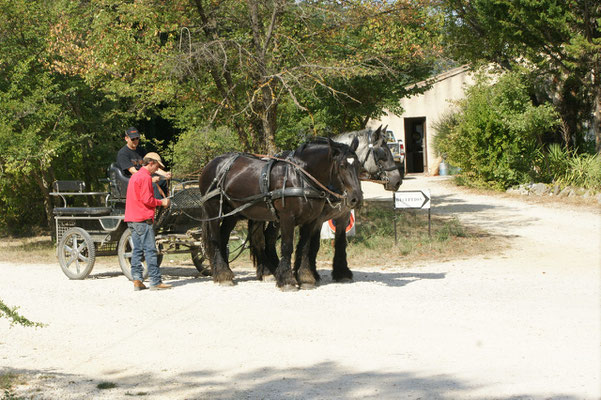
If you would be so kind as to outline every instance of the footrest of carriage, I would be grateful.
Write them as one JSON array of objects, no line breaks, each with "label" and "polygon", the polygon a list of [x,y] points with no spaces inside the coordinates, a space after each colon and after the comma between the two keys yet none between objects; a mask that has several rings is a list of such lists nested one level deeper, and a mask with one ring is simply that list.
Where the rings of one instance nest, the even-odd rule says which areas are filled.
[{"label": "footrest of carriage", "polygon": [[110,215],[112,211],[110,207],[59,207],[53,209],[53,214],[57,216],[72,216],[76,215],[81,216],[103,216]]}]

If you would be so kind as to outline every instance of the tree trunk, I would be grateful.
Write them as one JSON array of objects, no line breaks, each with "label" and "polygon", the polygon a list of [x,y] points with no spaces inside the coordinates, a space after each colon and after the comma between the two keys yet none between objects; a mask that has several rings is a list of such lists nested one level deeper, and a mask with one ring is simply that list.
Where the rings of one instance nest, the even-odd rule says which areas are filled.
[{"label": "tree trunk", "polygon": [[34,178],[42,194],[43,198],[44,208],[46,215],[46,220],[48,228],[50,229],[51,235],[54,239],[54,228],[53,207],[53,203],[50,194],[53,179],[52,179],[51,175],[53,175],[51,171],[49,171],[41,164],[38,173],[34,173]]},{"label": "tree trunk", "polygon": [[597,88],[596,92],[595,106],[593,118],[593,131],[595,136],[596,148],[596,152],[601,155],[601,89]]}]

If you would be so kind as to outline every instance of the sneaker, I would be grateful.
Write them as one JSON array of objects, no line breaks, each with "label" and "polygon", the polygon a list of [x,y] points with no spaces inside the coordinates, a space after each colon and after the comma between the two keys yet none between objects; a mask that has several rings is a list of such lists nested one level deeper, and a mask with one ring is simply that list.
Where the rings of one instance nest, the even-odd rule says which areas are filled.
[{"label": "sneaker", "polygon": [[148,288],[142,283],[143,282],[139,280],[135,280],[133,281],[134,287],[134,291],[138,291],[143,290]]},{"label": "sneaker", "polygon": [[160,283],[160,284],[152,286],[150,286],[150,290],[160,290],[171,289],[172,287],[172,285],[163,283]]}]

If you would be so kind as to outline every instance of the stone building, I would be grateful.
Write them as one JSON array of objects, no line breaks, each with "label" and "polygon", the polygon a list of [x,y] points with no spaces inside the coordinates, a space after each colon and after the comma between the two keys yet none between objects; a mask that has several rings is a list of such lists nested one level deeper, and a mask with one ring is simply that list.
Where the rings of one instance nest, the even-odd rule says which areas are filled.
[{"label": "stone building", "polygon": [[[437,75],[431,79],[432,85],[425,93],[402,99],[400,103],[404,112],[398,116],[387,112],[378,120],[370,120],[366,126],[375,130],[380,124],[388,125],[387,130],[393,132],[396,138],[404,141],[406,154],[405,161],[405,172],[410,173],[420,173],[425,172],[430,175],[437,174],[441,158],[437,156],[432,145],[436,131],[433,126],[443,115],[453,107],[452,101],[464,98],[464,88],[474,84],[474,77],[467,66],[461,66]],[[424,86],[425,82],[421,82],[416,84]]]}]

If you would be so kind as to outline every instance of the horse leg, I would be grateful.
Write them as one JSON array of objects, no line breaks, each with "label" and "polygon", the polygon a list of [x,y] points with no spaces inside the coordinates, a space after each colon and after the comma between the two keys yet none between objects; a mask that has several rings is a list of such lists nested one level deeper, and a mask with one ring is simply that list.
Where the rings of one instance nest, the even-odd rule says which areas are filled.
[{"label": "horse leg", "polygon": [[346,231],[345,227],[348,225],[350,217],[350,213],[346,213],[346,214],[335,219],[336,230],[335,237],[335,252],[334,252],[332,276],[333,280],[340,282],[348,282],[352,281],[353,277],[352,271],[348,268],[346,250],[347,243],[346,236]]},{"label": "horse leg", "polygon": [[234,284],[233,279],[234,275],[229,266],[228,259],[228,252],[227,248],[230,234],[235,226],[238,219],[233,217],[223,219],[219,227],[219,222],[217,221],[219,242],[218,253],[222,261],[216,264],[217,268],[213,269],[213,278],[214,282],[224,286],[233,286]]},{"label": "horse leg", "polygon": [[252,260],[255,267],[257,279],[261,280],[265,280],[266,276],[271,275],[267,267],[267,266],[265,227],[265,223],[261,221],[257,221],[249,220],[248,222],[249,246]]},{"label": "horse leg", "polygon": [[276,244],[278,236],[279,230],[279,225],[274,222],[269,222],[265,231],[264,230],[265,240],[265,248],[266,266],[269,271],[264,271],[264,280],[271,278],[275,275],[277,267],[279,263],[279,259],[276,248]]},{"label": "horse leg", "polygon": [[316,287],[316,280],[311,267],[311,246],[315,223],[313,223],[302,225],[299,230],[299,240],[296,248],[294,270],[301,289],[311,289]]},{"label": "horse leg", "polygon": [[321,245],[320,236],[320,232],[321,224],[317,224],[316,228],[313,233],[311,237],[309,255],[309,265],[316,282],[318,282],[322,279],[317,271],[316,262],[316,258]]},{"label": "horse leg", "polygon": [[298,290],[297,286],[297,282],[294,276],[291,266],[291,258],[293,250],[294,232],[294,217],[286,216],[281,218],[280,222],[281,240],[281,257],[275,273],[276,281],[276,286],[283,291],[289,291]]}]

